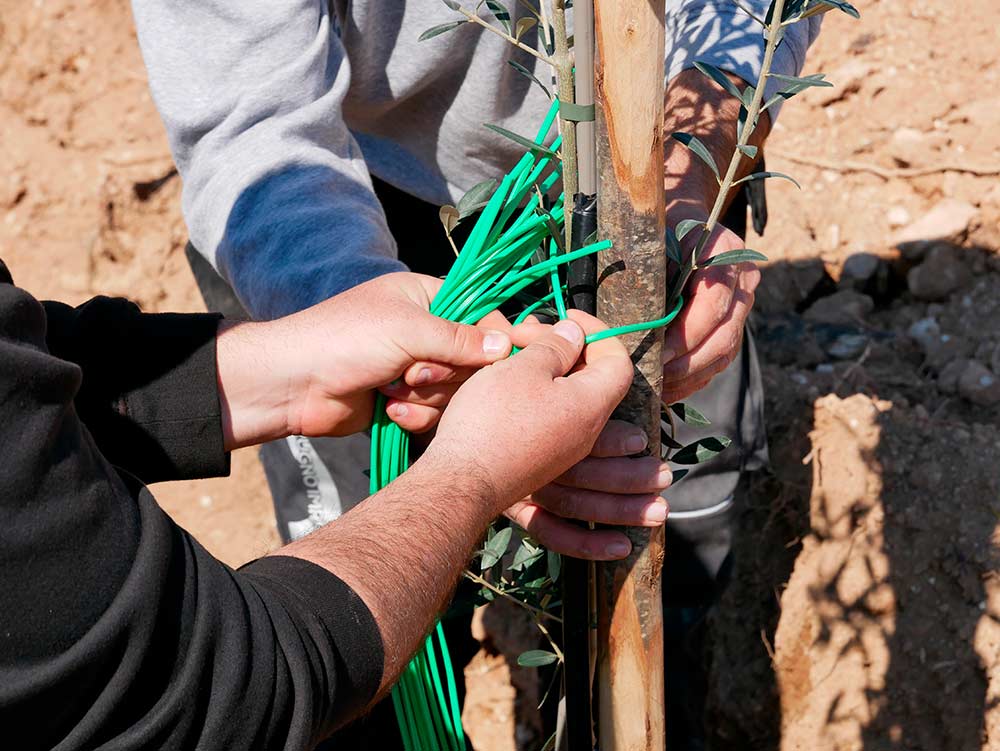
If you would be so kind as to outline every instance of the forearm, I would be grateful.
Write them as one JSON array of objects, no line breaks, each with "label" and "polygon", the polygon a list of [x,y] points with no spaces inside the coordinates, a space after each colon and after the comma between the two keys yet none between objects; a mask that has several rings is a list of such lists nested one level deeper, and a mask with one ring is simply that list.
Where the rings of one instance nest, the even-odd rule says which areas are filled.
[{"label": "forearm", "polygon": [[403,476],[326,527],[277,551],[279,555],[298,557],[318,565],[335,574],[356,592],[369,608],[381,632],[386,660],[379,694],[391,687],[443,610],[483,531],[497,512],[498,503],[489,484],[476,478],[475,472],[463,472],[456,463],[425,455]]},{"label": "forearm", "polygon": [[79,365],[85,378],[74,401],[75,409],[108,460],[148,482],[214,476],[228,473],[228,457],[224,452],[219,424],[220,406],[215,386],[214,335],[219,317],[214,314],[147,314],[124,298],[97,297],[76,308],[55,302],[43,302],[47,315],[46,343],[52,355]]},{"label": "forearm", "polygon": [[[720,171],[724,170],[736,149],[740,103],[694,68],[681,72],[669,83],[665,95],[665,181],[668,224],[673,225],[685,218],[706,218],[718,194],[719,184],[710,167],[679,142],[669,137],[672,132],[685,132],[696,136],[708,149]],[[761,149],[770,128],[770,115],[764,112],[747,143]],[[752,171],[755,160],[743,155],[739,164],[736,180]],[[742,90],[747,84],[735,75],[727,74]],[[726,199],[727,207],[737,192],[731,189]]]}]

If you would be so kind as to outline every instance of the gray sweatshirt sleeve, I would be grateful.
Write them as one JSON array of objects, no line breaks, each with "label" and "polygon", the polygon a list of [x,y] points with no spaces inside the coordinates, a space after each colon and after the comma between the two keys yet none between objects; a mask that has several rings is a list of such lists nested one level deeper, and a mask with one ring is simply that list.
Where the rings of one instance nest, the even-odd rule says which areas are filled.
[{"label": "gray sweatshirt sleeve", "polygon": [[[667,4],[666,25],[666,67],[668,81],[698,61],[706,62],[739,76],[749,83],[755,83],[762,65],[765,42],[761,27],[732,0],[684,0]],[[798,75],[804,64],[807,50],[819,35],[822,14],[791,25],[775,53],[771,72],[787,75]],[[770,4],[770,0],[741,0],[742,4],[763,19]],[[780,82],[772,79],[765,88],[765,99],[770,98],[783,86]],[[773,121],[778,115],[783,99],[768,110]]]},{"label": "gray sweatshirt sleeve", "polygon": [[165,124],[174,157],[184,182],[183,207],[192,242],[232,284],[244,305],[257,318],[272,318],[301,309],[375,276],[402,269],[361,152],[341,118],[341,104],[350,82],[350,67],[331,25],[336,23],[325,0],[238,0],[133,0],[133,11],[154,99]]}]

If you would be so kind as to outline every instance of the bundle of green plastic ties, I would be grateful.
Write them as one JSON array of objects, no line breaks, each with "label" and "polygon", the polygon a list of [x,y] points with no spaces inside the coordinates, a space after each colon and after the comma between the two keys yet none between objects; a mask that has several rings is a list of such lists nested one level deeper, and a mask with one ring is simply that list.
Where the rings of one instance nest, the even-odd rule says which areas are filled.
[{"label": "bundle of green plastic ties", "polygon": [[[432,313],[449,320],[473,325],[513,299],[523,300],[533,285],[548,279],[551,287],[527,305],[514,321],[518,324],[547,303],[553,303],[559,318],[566,318],[566,290],[559,273],[561,267],[577,259],[611,247],[610,241],[595,242],[570,252],[561,252],[557,237],[564,227],[564,195],[545,206],[545,197],[562,175],[557,152],[562,139],[557,136],[549,146],[542,146],[560,109],[556,100],[551,107],[530,149],[503,179],[481,213],[430,308]],[[391,693],[405,751],[464,751],[466,746],[454,675],[443,631],[439,622],[422,649],[411,661]],[[385,397],[379,396],[375,406],[371,446],[370,493],[377,493],[409,467],[409,434],[387,418]],[[588,343],[618,334],[664,326],[677,312],[676,308],[667,318],[602,331],[587,338]],[[548,258],[532,262],[547,243]]]}]

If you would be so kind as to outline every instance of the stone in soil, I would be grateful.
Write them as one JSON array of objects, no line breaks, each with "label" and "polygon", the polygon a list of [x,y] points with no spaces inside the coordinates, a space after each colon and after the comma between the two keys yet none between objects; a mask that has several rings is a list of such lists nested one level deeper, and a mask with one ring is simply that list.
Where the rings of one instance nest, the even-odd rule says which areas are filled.
[{"label": "stone in soil", "polygon": [[767,315],[793,311],[813,294],[817,287],[827,279],[827,273],[823,262],[817,258],[799,261],[776,263],[763,268],[761,282],[755,294],[755,310]]},{"label": "stone in soil", "polygon": [[840,290],[832,295],[817,300],[803,315],[807,320],[819,323],[840,324],[855,324],[864,319],[874,308],[874,303],[871,297],[851,290]]},{"label": "stone in soil", "polygon": [[946,243],[939,243],[932,247],[923,262],[909,271],[907,275],[907,284],[910,291],[916,298],[927,301],[942,300],[971,281],[971,273],[966,259],[960,257],[958,248]]},{"label": "stone in soil", "polygon": [[978,209],[970,203],[952,198],[945,198],[916,220],[896,233],[893,239],[894,244],[901,250],[907,259],[913,261],[920,260],[930,249],[934,241],[960,241],[964,239],[978,213]]},{"label": "stone in soil", "polygon": [[989,406],[1000,404],[1000,379],[990,370],[980,363],[974,360],[970,360],[958,379],[957,387],[960,395],[974,404]]}]

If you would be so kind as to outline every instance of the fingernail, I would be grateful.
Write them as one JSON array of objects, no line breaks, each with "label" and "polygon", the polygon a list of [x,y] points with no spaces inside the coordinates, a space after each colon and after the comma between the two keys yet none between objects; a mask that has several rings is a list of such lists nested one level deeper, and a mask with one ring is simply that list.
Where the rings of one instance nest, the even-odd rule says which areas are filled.
[{"label": "fingernail", "polygon": [[579,325],[572,321],[566,320],[556,323],[552,331],[557,335],[574,344],[579,344],[583,342],[583,333]]},{"label": "fingernail", "polygon": [[662,502],[658,502],[648,508],[643,512],[643,517],[646,521],[659,524],[664,522],[666,520],[668,512],[668,508],[666,504]]},{"label": "fingernail", "polygon": [[619,558],[626,556],[630,550],[630,546],[624,542],[614,542],[607,545],[604,552],[610,557]]},{"label": "fingernail", "polygon": [[663,464],[661,467],[657,477],[657,485],[661,488],[666,488],[672,483],[672,472],[669,465]]},{"label": "fingernail", "polygon": [[505,334],[498,332],[491,332],[486,334],[483,340],[483,352],[487,354],[496,354],[504,352],[508,349],[510,344],[509,337]]},{"label": "fingernail", "polygon": [[401,403],[397,403],[391,406],[393,416],[399,418],[405,417],[409,413],[409,409],[405,404]]},{"label": "fingernail", "polygon": [[642,451],[647,445],[647,436],[643,433],[636,433],[628,437],[625,442],[625,449],[628,454],[634,454]]},{"label": "fingernail", "polygon": [[431,380],[432,374],[431,370],[428,368],[422,368],[418,373],[414,379],[414,385],[420,385],[428,382]]}]

